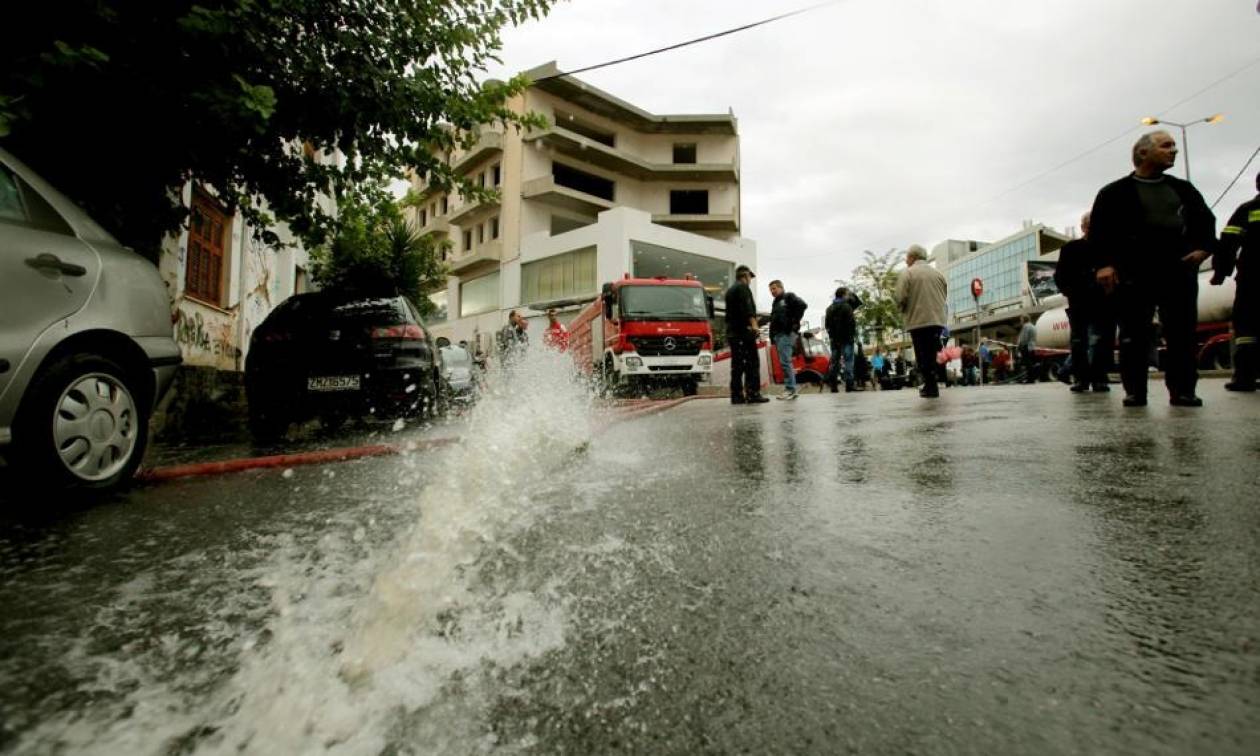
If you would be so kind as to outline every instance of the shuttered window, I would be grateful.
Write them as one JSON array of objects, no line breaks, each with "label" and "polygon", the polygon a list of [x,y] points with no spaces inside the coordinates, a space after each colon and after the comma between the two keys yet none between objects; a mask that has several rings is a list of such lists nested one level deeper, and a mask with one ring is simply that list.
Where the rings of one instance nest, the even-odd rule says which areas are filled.
[{"label": "shuttered window", "polygon": [[191,211],[185,278],[185,293],[213,305],[222,306],[225,251],[229,231],[228,217],[221,207],[210,198],[198,191],[194,193]]}]

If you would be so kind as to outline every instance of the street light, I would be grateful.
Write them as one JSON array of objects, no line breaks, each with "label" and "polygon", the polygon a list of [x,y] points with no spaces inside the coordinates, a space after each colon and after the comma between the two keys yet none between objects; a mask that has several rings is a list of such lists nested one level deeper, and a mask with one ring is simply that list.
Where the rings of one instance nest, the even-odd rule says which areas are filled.
[{"label": "street light", "polygon": [[1142,124],[1150,126],[1164,124],[1179,127],[1182,135],[1182,147],[1186,171],[1186,180],[1191,181],[1188,141],[1186,131],[1188,127],[1202,123],[1214,124],[1224,119],[1224,114],[1218,113],[1211,116],[1186,123],[1180,123],[1164,120],[1154,117],[1146,117],[1141,120]]}]

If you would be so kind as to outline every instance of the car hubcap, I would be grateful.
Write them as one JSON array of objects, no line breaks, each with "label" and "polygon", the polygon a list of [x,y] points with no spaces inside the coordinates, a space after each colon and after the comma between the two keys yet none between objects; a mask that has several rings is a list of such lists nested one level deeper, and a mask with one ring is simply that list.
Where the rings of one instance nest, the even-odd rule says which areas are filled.
[{"label": "car hubcap", "polygon": [[135,451],[140,432],[135,404],[127,389],[113,377],[105,374],[91,374],[79,378],[63,392],[57,404],[53,419],[53,440],[62,463],[77,477],[86,481],[105,480],[118,473],[128,462]]}]

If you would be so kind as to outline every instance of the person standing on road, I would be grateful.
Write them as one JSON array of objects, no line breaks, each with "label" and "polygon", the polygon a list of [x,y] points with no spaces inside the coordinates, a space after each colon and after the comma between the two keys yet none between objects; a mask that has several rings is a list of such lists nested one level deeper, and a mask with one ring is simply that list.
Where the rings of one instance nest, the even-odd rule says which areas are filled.
[{"label": "person standing on road", "polygon": [[770,293],[774,298],[771,310],[770,327],[770,338],[775,347],[784,377],[784,392],[779,398],[786,400],[794,400],[799,396],[792,360],[802,318],[807,304],[796,295],[785,290],[781,281],[776,279],[769,284]]},{"label": "person standing on road", "polygon": [[1133,173],[1100,189],[1091,212],[1091,243],[1097,247],[1099,263],[1096,279],[1106,292],[1116,291],[1120,332],[1120,370],[1126,394],[1123,405],[1136,408],[1147,404],[1148,358],[1154,313],[1157,309],[1166,345],[1165,380],[1172,406],[1201,407],[1203,403],[1195,394],[1197,380],[1196,343],[1198,268],[1216,249],[1215,217],[1193,184],[1165,173],[1173,166],[1177,153],[1176,142],[1168,132],[1156,131],[1141,136],[1132,148]]},{"label": "person standing on road", "polygon": [[1017,346],[1019,353],[1020,364],[1024,371],[1024,376],[1020,382],[1024,383],[1035,383],[1037,378],[1037,364],[1035,352],[1036,342],[1036,330],[1028,315],[1021,315],[1021,329],[1018,337]]},{"label": "person standing on road", "polygon": [[1070,390],[1079,393],[1092,389],[1097,392],[1109,392],[1108,377],[1115,345],[1115,322],[1110,302],[1095,278],[1098,268],[1095,251],[1090,242],[1090,213],[1086,212],[1081,218],[1082,238],[1068,242],[1061,250],[1054,278],[1056,285],[1068,300],[1067,314],[1069,323],[1073,384]]},{"label": "person standing on road", "polygon": [[567,329],[558,319],[556,309],[550,307],[546,312],[549,321],[549,325],[543,335],[543,341],[546,346],[561,352],[567,351],[569,344],[569,333]]},{"label": "person standing on road", "polygon": [[895,291],[895,298],[904,317],[904,328],[910,333],[915,353],[915,359],[925,383],[919,392],[922,398],[934,398],[939,396],[936,356],[941,346],[941,337],[947,314],[946,306],[948,286],[945,276],[926,263],[927,252],[918,244],[909,246],[906,253],[906,269],[899,274]]},{"label": "person standing on road", "polygon": [[760,394],[760,362],[757,347],[757,340],[759,333],[755,300],[749,285],[755,274],[745,264],[736,267],[736,281],[725,293],[725,316],[728,342],[731,352],[730,400],[732,404],[759,404],[770,401]]},{"label": "person standing on road", "polygon": [[846,287],[836,288],[833,302],[826,310],[824,323],[831,345],[831,359],[827,379],[832,393],[838,392],[838,383],[842,375],[846,392],[854,392],[854,343],[856,339],[856,321],[852,304]]},{"label": "person standing on road", "polygon": [[529,340],[526,331],[528,322],[515,310],[510,310],[508,318],[508,324],[498,333],[498,343],[501,360],[505,363],[509,361],[514,357],[525,350]]},{"label": "person standing on road", "polygon": [[886,360],[881,346],[876,346],[875,350],[870,360],[871,372],[871,382],[872,390],[879,390],[885,372]]},{"label": "person standing on road", "polygon": [[[1260,285],[1257,281],[1258,272],[1245,272],[1248,268],[1260,265],[1260,193],[1256,197],[1240,205],[1231,216],[1221,235],[1221,244],[1213,261],[1214,271],[1210,285],[1220,285],[1236,270],[1236,290],[1232,316],[1234,377],[1224,386],[1229,391],[1255,392],[1257,379],[1257,338],[1260,334]],[[1260,174],[1256,175],[1256,189],[1260,192]]]}]

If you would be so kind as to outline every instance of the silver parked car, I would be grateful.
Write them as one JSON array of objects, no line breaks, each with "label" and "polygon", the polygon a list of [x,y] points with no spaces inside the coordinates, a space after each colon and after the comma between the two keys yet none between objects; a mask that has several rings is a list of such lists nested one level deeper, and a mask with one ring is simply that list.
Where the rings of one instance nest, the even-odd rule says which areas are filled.
[{"label": "silver parked car", "polygon": [[154,265],[120,244],[75,205],[4,150],[0,148],[0,451],[13,471],[33,480],[80,488],[107,488],[127,480],[137,469],[146,446],[149,416],[180,364],[180,350],[173,338],[168,295]]}]

